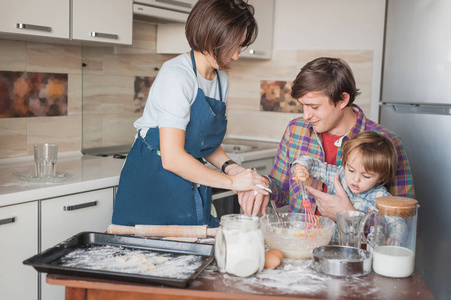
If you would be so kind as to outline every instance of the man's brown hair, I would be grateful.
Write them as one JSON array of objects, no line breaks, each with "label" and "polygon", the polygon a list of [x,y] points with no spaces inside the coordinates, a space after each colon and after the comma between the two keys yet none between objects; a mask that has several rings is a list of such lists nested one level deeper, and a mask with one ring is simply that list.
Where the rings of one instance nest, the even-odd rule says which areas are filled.
[{"label": "man's brown hair", "polygon": [[356,86],[355,80],[351,69],[345,61],[339,58],[321,57],[306,64],[301,70],[294,81],[291,91],[291,95],[294,99],[298,99],[310,92],[321,92],[329,98],[335,105],[342,100],[343,93],[347,93],[350,97],[347,106],[351,106],[355,99],[360,93]]}]

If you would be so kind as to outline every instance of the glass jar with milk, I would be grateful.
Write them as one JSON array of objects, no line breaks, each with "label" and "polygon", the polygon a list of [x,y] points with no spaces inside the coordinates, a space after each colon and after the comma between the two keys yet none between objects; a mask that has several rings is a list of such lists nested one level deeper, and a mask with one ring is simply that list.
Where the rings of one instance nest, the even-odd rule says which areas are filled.
[{"label": "glass jar with milk", "polygon": [[[371,212],[366,215],[362,223],[362,235],[364,240],[367,244],[369,249],[373,254],[373,270],[382,276],[401,278],[410,276],[414,272],[416,238],[417,226],[418,202],[413,199],[402,197],[388,196],[375,199],[378,212]],[[374,216],[374,219],[370,228],[370,233],[366,238],[363,232],[363,227],[367,221]]]},{"label": "glass jar with milk", "polygon": [[255,274],[259,272],[263,269],[265,261],[265,250],[263,234],[260,228],[258,217],[239,214],[231,214],[222,216],[220,223],[220,227],[216,235],[215,248],[215,258],[221,272],[241,277],[247,277]]}]

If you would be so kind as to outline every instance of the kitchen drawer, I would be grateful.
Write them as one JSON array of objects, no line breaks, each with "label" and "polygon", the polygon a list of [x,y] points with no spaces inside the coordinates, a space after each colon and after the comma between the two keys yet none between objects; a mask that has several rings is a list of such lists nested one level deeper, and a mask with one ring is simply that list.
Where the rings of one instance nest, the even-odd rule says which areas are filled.
[{"label": "kitchen drawer", "polygon": [[0,235],[1,239],[0,246],[0,298],[9,300],[38,299],[38,274],[33,267],[22,265],[24,260],[36,254],[38,250],[38,201],[9,206],[0,208]]},{"label": "kitchen drawer", "polygon": [[[110,188],[45,200],[41,200],[41,251],[54,246],[58,243],[65,240],[78,233],[84,231],[105,232],[111,221],[113,206],[113,187]],[[60,286],[49,285],[45,281],[45,275],[41,277],[42,286],[42,299],[50,300],[57,299],[64,299],[64,288]]]},{"label": "kitchen drawer", "polygon": [[274,158],[267,158],[263,159],[259,159],[257,160],[246,161],[240,164],[245,168],[255,168],[258,173],[264,175],[268,175],[270,172],[274,164]]}]

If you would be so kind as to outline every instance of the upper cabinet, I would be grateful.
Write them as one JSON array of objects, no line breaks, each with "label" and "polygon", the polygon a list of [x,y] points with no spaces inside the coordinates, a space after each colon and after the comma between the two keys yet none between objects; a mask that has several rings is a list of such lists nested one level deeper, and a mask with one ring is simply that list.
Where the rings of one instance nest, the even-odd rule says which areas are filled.
[{"label": "upper cabinet", "polygon": [[0,32],[14,34],[69,39],[70,13],[70,0],[0,0]]},{"label": "upper cabinet", "polygon": [[152,22],[153,23],[185,23],[190,12],[197,1],[198,0],[134,0],[133,10],[135,15],[135,19]]},{"label": "upper cabinet", "polygon": [[[255,17],[257,21],[259,31],[256,41],[240,54],[240,58],[265,59],[272,59],[273,35],[274,13],[274,0],[249,0],[249,3],[253,5],[255,9]],[[157,45],[156,49],[157,53],[166,54],[177,54],[189,51],[190,49],[185,36],[185,24],[170,23],[166,24],[158,24],[157,31]]]},{"label": "upper cabinet", "polygon": [[100,44],[109,43],[107,44],[132,45],[133,7],[133,0],[0,0],[0,33],[47,38],[57,38],[67,40],[74,40]]},{"label": "upper cabinet", "polygon": [[132,44],[133,7],[133,0],[72,0],[72,17],[71,38],[74,40],[130,45]]},{"label": "upper cabinet", "polygon": [[273,39],[274,13],[274,0],[249,0],[248,3],[254,6],[255,10],[255,17],[257,21],[258,25],[258,35],[256,41],[252,44],[244,51],[240,55],[241,58],[270,59],[272,58]]}]

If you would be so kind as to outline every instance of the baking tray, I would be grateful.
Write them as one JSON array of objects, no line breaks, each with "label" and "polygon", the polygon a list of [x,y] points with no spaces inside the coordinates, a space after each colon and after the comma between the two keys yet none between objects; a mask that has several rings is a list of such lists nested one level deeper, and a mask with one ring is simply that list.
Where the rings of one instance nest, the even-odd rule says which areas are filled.
[{"label": "baking tray", "polygon": [[214,245],[171,241],[94,232],[82,232],[61,243],[24,261],[25,265],[33,266],[37,271],[52,274],[58,274],[150,284],[160,284],[185,288],[214,260]]}]

